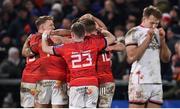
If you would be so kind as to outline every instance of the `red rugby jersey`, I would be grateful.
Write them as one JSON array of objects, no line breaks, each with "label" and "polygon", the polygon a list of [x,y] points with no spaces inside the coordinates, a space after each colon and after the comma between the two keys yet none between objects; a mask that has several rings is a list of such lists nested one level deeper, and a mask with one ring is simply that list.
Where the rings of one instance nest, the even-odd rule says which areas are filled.
[{"label": "red rugby jersey", "polygon": [[97,38],[89,38],[82,42],[77,42],[69,44],[54,46],[54,53],[57,55],[61,55],[65,60],[67,64],[70,71],[70,86],[77,86],[90,85],[94,85],[98,86],[98,84],[96,68],[97,55],[99,51],[106,47],[106,41],[104,38],[100,37],[95,37]]},{"label": "red rugby jersey", "polygon": [[32,83],[36,83],[39,79],[38,74],[39,76],[39,70],[40,66],[39,62],[38,57],[34,56],[35,57],[27,57],[26,60],[26,65],[24,69],[22,74],[22,78],[21,81],[24,82]]},{"label": "red rugby jersey", "polygon": [[[101,84],[108,82],[113,82],[114,80],[112,73],[111,66],[111,53],[109,52],[105,52],[107,51],[103,50],[98,53],[97,64],[96,68],[98,75],[98,82]],[[100,34],[96,35],[94,35],[86,36],[86,39],[97,37],[104,37],[104,35]]]},{"label": "red rugby jersey", "polygon": [[112,82],[114,81],[111,68],[111,54],[110,52],[102,51],[98,53],[97,66],[98,80],[100,84],[108,82]]},{"label": "red rugby jersey", "polygon": [[[32,45],[31,47],[32,51],[40,55],[40,67],[41,79],[44,80],[58,80],[65,81],[66,77],[66,65],[65,61],[62,57],[58,57],[53,55],[47,54],[42,51],[41,36],[41,34],[37,33],[37,37],[34,38],[35,42],[30,45]],[[51,43],[49,44],[52,44],[52,41],[51,40],[47,40]],[[38,46],[35,46],[36,45]]]},{"label": "red rugby jersey", "polygon": [[[39,55],[35,54],[35,56],[29,57],[26,58],[26,65],[24,69],[22,74],[22,78],[21,80],[22,82],[35,83],[39,80],[41,76],[38,74],[40,74],[39,72],[40,66],[40,62]],[[35,39],[36,35],[34,34],[32,34],[30,39],[29,44],[35,43],[34,37]],[[34,46],[36,46],[35,44]]]}]

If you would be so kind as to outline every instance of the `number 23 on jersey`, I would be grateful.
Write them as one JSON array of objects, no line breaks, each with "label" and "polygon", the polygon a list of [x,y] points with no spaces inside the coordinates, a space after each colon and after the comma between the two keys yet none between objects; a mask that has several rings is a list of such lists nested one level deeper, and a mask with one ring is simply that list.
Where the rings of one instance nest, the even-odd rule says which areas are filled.
[{"label": "number 23 on jersey", "polygon": [[75,52],[76,53],[72,53],[71,57],[72,61],[72,68],[80,68],[85,67],[92,66],[93,62],[92,64],[92,57],[90,53],[90,50],[86,51],[85,51],[81,53]]}]

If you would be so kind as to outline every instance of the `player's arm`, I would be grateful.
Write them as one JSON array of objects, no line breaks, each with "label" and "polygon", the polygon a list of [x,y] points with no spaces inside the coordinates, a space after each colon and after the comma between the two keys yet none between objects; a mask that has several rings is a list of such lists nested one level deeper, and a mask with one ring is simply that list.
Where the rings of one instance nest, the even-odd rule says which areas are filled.
[{"label": "player's arm", "polygon": [[29,44],[30,39],[31,35],[29,36],[28,37],[25,42],[22,49],[22,56],[26,57],[33,56],[34,56],[34,54],[31,50]]},{"label": "player's arm", "polygon": [[55,29],[57,30],[52,30],[50,33],[50,35],[65,36],[67,36],[71,35],[71,31],[67,29]]},{"label": "player's arm", "polygon": [[[129,41],[126,41],[126,45],[127,58],[127,62],[131,64],[132,63],[135,61],[140,59],[149,45],[149,43],[150,43],[153,36],[154,32],[153,30],[149,30],[147,34],[146,38],[141,45],[138,46],[137,43],[127,43]],[[127,35],[133,35],[136,33],[132,33],[128,34],[128,32],[126,37],[130,37]],[[127,38],[126,40],[128,40]]]},{"label": "player's arm", "polygon": [[94,16],[91,14],[86,14],[82,16],[78,19],[81,20],[86,19],[86,18],[94,20],[98,27],[102,28],[106,30],[107,30],[107,28],[105,24],[98,18]]},{"label": "player's arm", "polygon": [[42,49],[44,53],[45,51],[45,53],[54,55],[53,46],[49,46],[48,43],[47,39],[49,38],[47,38],[50,32],[46,31],[48,32],[44,32],[42,35]]},{"label": "player's arm", "polygon": [[174,67],[173,65],[172,70],[174,74],[179,74],[180,70],[180,68],[178,67]]},{"label": "player's arm", "polygon": [[101,32],[105,37],[107,44],[108,45],[109,45],[115,42],[116,39],[114,35],[108,31],[104,29],[101,29]]},{"label": "player's arm", "polygon": [[55,35],[51,35],[50,38],[55,44],[60,44],[64,43],[62,44],[68,43],[72,43],[73,42],[72,38],[66,37]]},{"label": "player's arm", "polygon": [[52,30],[50,33],[50,38],[54,43],[59,44],[64,43],[68,43],[72,42],[72,39],[68,37],[63,37],[66,36],[70,36],[71,35],[71,31],[66,29],[55,29],[57,30]]},{"label": "player's arm", "polygon": [[125,49],[125,45],[123,43],[119,42],[115,42],[115,44],[113,45],[109,45],[106,49],[106,51],[124,51]]},{"label": "player's arm", "polygon": [[160,41],[161,45],[160,46],[160,57],[163,63],[164,61],[166,63],[170,61],[171,53],[171,52],[167,45],[165,41],[165,31],[161,28],[159,29]]}]

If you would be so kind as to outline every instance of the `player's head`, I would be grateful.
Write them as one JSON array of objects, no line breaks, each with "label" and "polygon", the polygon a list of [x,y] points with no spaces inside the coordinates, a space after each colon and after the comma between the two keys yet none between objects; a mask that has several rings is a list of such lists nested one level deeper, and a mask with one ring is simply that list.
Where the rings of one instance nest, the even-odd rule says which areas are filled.
[{"label": "player's head", "polygon": [[44,30],[42,31],[47,30],[51,30],[55,29],[53,21],[53,18],[50,16],[41,16],[38,18],[37,19],[35,22],[36,26],[38,30]]},{"label": "player's head", "polygon": [[96,31],[96,22],[95,24],[94,20],[87,18],[80,21],[81,22],[84,24],[86,33],[91,33],[95,31]]},{"label": "player's head", "polygon": [[150,6],[146,7],[143,11],[143,20],[142,18],[144,26],[150,28],[156,28],[158,25],[160,21],[162,16],[161,11],[157,8],[153,6]]},{"label": "player's head", "polygon": [[83,24],[80,22],[74,22],[76,23],[72,24],[71,29],[71,33],[72,37],[79,38],[84,38],[85,34],[85,28],[84,24]]}]

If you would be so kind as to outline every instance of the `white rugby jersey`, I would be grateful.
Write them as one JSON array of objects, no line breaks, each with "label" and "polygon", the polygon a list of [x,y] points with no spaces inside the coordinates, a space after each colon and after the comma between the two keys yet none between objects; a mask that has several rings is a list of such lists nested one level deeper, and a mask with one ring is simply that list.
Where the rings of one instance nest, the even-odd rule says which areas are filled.
[{"label": "white rugby jersey", "polygon": [[[132,65],[131,69],[130,82],[135,83],[162,83],[161,77],[160,66],[160,43],[159,32],[157,28],[155,31],[155,33],[151,42],[140,59],[141,60],[136,60]],[[147,32],[150,29],[141,26],[137,26],[137,27],[132,28],[126,35],[125,41],[126,45],[132,44],[136,44],[137,46],[141,45],[144,40],[145,40]]]}]

